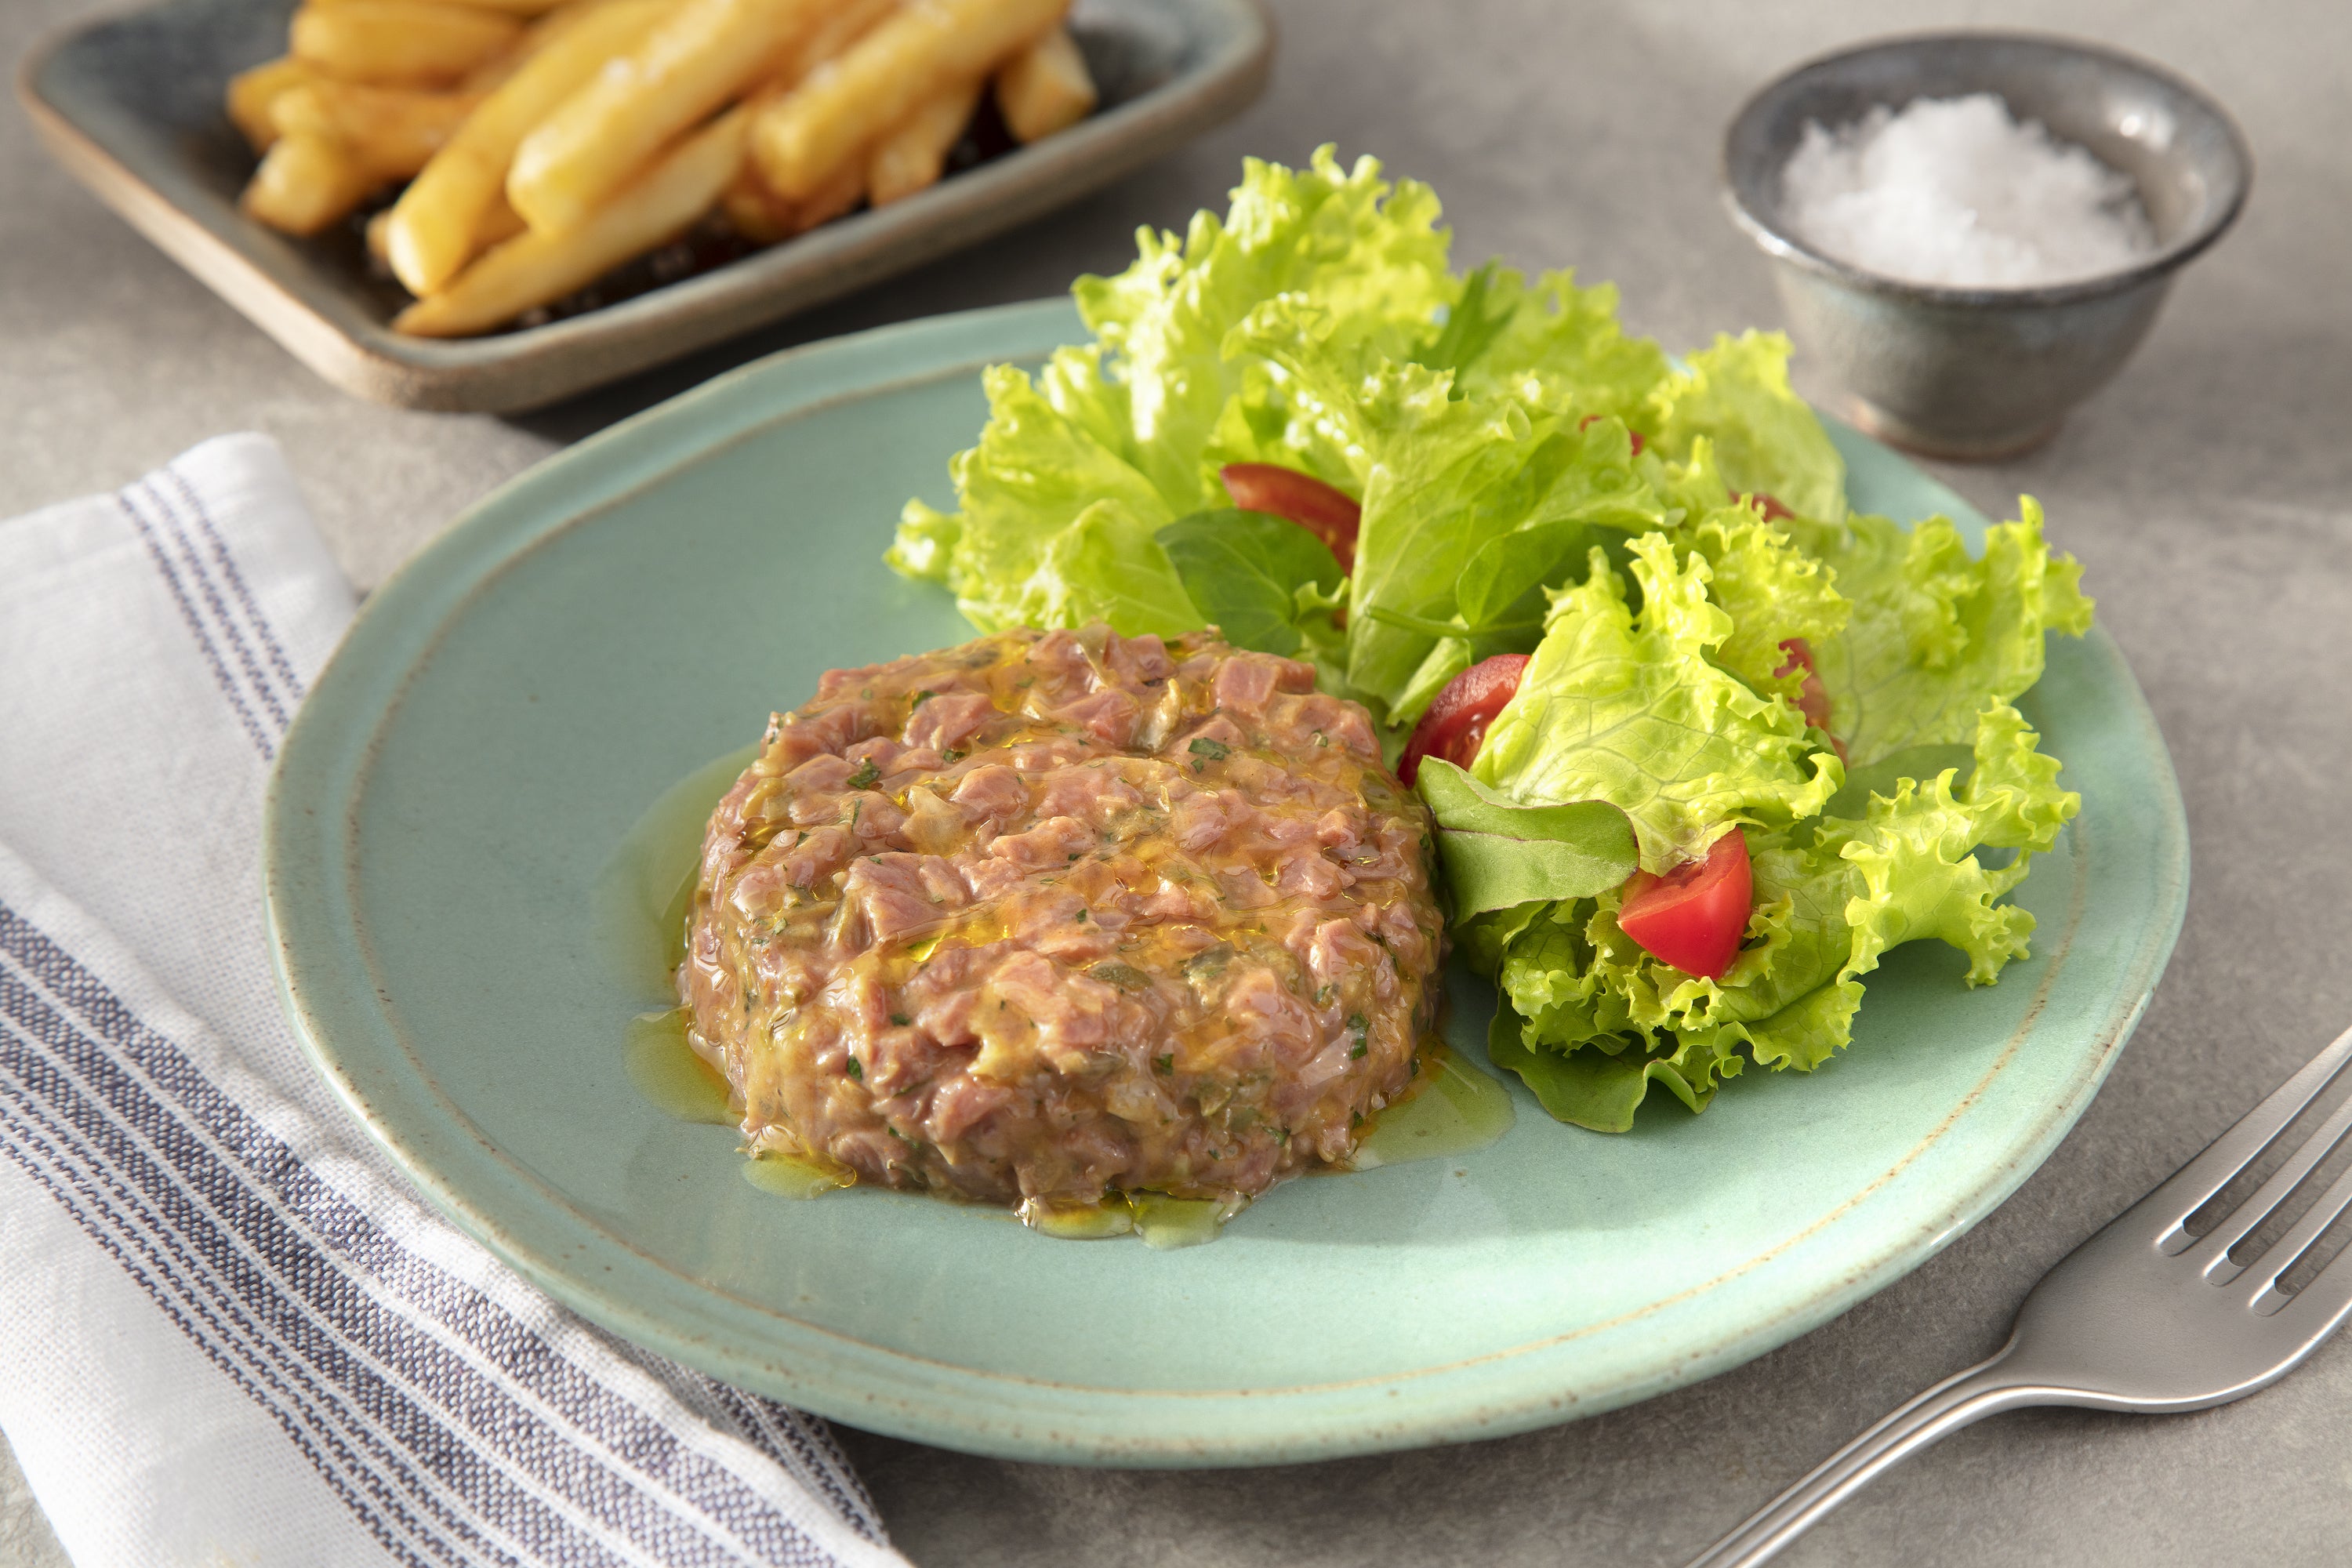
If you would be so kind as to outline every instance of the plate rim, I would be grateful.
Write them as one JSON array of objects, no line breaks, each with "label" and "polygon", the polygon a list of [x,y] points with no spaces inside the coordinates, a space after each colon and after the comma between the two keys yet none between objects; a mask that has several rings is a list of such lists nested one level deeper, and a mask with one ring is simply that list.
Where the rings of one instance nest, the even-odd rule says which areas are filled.
[{"label": "plate rim", "polygon": [[[499,1157],[478,1134],[396,1124],[382,1099],[409,1087],[351,1054],[356,1022],[348,982],[338,1017],[330,973],[350,955],[331,952],[319,910],[349,866],[348,827],[320,823],[317,803],[353,802],[356,781],[414,664],[381,668],[380,652],[411,643],[421,657],[458,606],[532,550],[642,486],[773,425],[837,402],[1040,353],[1071,336],[1076,320],[1067,300],[1056,299],[913,321],[787,351],[738,368],[552,456],[477,502],[370,598],[296,717],[270,779],[265,829],[265,876],[273,969],[302,1049],[347,1108],[446,1215],[553,1297],[611,1330],[726,1379],[877,1431],[972,1451],[1065,1463],[1186,1466],[1295,1461],[1513,1432],[1613,1407],[1729,1369],[1824,1321],[1921,1264],[2004,1200],[2048,1155],[2089,1103],[2147,1004],[2185,914],[2189,849],[2183,805],[2153,715],[2111,638],[2095,626],[2085,645],[2122,678],[2139,744],[2157,763],[2158,910],[2140,932],[2095,1030],[2096,1047],[2037,1117],[2002,1144],[1994,1177],[1908,1225],[1907,1238],[1796,1299],[1769,1321],[1754,1322],[1668,1364],[1639,1366],[1611,1386],[1575,1392],[1523,1378],[1516,1390],[1405,1401],[1446,1381],[1476,1384],[1472,1368],[1528,1362],[1528,1353],[1608,1328],[1606,1323],[1455,1362],[1341,1384],[1265,1390],[1112,1390],[955,1366],[877,1346],[771,1311],[774,1343],[751,1351],[694,1332],[665,1309],[696,1293],[676,1282],[631,1292],[580,1279],[545,1229],[595,1231],[552,1193],[522,1222],[503,1222],[440,1162],[461,1155]],[[1151,1415],[1107,1420],[1097,1405],[1201,1409],[1223,1399],[1254,1412],[1242,1429],[1189,1421],[1155,1432]],[[363,932],[352,929],[362,951],[360,1015],[372,1011],[375,984]],[[1835,1214],[1734,1269],[1740,1273],[1830,1227]],[[2032,1029],[2029,1016],[1978,1087],[1990,1083]],[[1927,1138],[1864,1193],[1883,1188],[1938,1140]],[[1287,1404],[1297,1415],[1269,1429],[1261,1416]],[[1027,1403],[1013,1410],[1002,1395],[1016,1389]]]},{"label": "plate rim", "polygon": [[56,161],[99,200],[310,370],[344,391],[387,405],[453,412],[515,412],[545,405],[659,365],[857,290],[1024,224],[1129,174],[1244,111],[1265,89],[1277,35],[1265,0],[1150,0],[1200,22],[1211,45],[1199,64],[1055,136],[1008,153],[883,209],[869,209],[730,264],[538,329],[450,340],[405,338],[341,309],[320,269],[299,252],[282,268],[256,253],[255,241],[279,237],[246,232],[234,207],[198,211],[165,192],[128,153],[58,97],[53,78],[69,51],[108,30],[205,1],[152,0],[152,4],[67,22],[38,38],[15,71],[15,95]]}]

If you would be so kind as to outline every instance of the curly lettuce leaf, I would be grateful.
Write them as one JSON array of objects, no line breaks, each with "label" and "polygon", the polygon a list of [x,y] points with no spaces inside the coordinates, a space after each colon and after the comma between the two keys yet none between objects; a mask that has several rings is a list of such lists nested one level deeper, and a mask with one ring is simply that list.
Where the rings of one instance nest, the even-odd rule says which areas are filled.
[{"label": "curly lettuce leaf", "polygon": [[1231,463],[1264,463],[1302,471],[1351,496],[1360,496],[1370,459],[1362,446],[1352,407],[1328,408],[1279,369],[1252,356],[1244,356],[1239,387],[1227,401],[1199,464],[1203,473],[1216,473]]},{"label": "curly lettuce leaf", "polygon": [[1232,352],[1258,356],[1284,372],[1292,399],[1318,408],[1340,444],[1363,453],[1362,513],[1350,589],[1348,680],[1352,690],[1376,703],[1391,726],[1416,716],[1404,697],[1434,694],[1426,679],[1415,680],[1440,639],[1461,635],[1455,618],[1464,570],[1483,547],[1517,530],[1566,521],[1605,520],[1620,527],[1654,526],[1664,511],[1635,468],[1622,430],[1575,428],[1508,399],[1456,396],[1453,372],[1410,362],[1380,361],[1368,371],[1331,345],[1331,318],[1309,300],[1287,296],[1261,304],[1232,336]]},{"label": "curly lettuce leaf", "polygon": [[[1226,216],[1201,216],[1183,237],[1146,233],[1132,268],[1076,288],[1095,342],[1056,352],[1035,375],[991,371],[989,427],[954,463],[958,510],[908,504],[889,559],[899,571],[946,584],[982,627],[1108,621],[1123,633],[1180,633],[1215,619],[1242,640],[1313,658],[1324,688],[1363,699],[1398,738],[1449,679],[1491,653],[1530,651],[1530,669],[1458,795],[1455,941],[1506,986],[1495,1054],[1523,1072],[1555,1112],[1592,1126],[1623,1126],[1654,1081],[1695,1109],[1745,1062],[1808,1068],[1846,1044],[1863,979],[1888,945],[1933,935],[1963,949],[1980,981],[2022,950],[2031,921],[2000,901],[2074,808],[2009,703],[2042,673],[2043,632],[2088,626],[2073,563],[2049,554],[2032,503],[1972,562],[1951,526],[1847,517],[1838,453],[1788,384],[1784,339],[1722,338],[1679,367],[1617,325],[1615,292],[1493,265],[1454,279],[1433,195],[1322,153],[1302,172],[1252,163]],[[1617,864],[1577,835],[1613,820],[1652,871],[1684,863],[1736,824],[1748,834],[1759,897],[1742,955],[1720,981],[1698,981],[1654,963],[1617,929]],[[1353,575],[1268,519],[1250,539],[1197,515],[1226,505],[1217,468],[1236,460],[1297,468],[1361,499]],[[1853,764],[1844,770],[1796,710],[1787,643],[1809,645]],[[1798,514],[1773,522],[1738,498],[1762,492]]]},{"label": "curly lettuce leaf", "polygon": [[[1516,401],[1450,398],[1443,378],[1412,366],[1380,377],[1366,403],[1372,461],[1365,491],[1351,598],[1349,678],[1355,689],[1386,704],[1388,723],[1411,722],[1434,692],[1416,678],[1442,637],[1467,637],[1471,658],[1531,647],[1537,634],[1516,611],[1537,612],[1542,579],[1529,584],[1515,533],[1538,536],[1523,546],[1565,577],[1587,563],[1561,525],[1585,524],[1625,532],[1655,528],[1664,510],[1636,472],[1620,426],[1578,429],[1550,416],[1531,417]],[[1480,595],[1478,626],[1458,621],[1465,585]]]},{"label": "curly lettuce leaf", "polygon": [[1115,278],[1082,277],[1072,289],[1083,317],[1103,349],[1107,374],[1124,387],[1134,461],[1179,514],[1223,503],[1212,467],[1202,460],[1232,395],[1242,388],[1249,364],[1226,356],[1226,336],[1260,302],[1288,293],[1313,300],[1327,317],[1327,345],[1341,356],[1405,357],[1460,291],[1447,267],[1448,234],[1437,226],[1440,206],[1428,186],[1408,180],[1391,186],[1370,157],[1344,171],[1328,144],[1300,171],[1251,158],[1225,216],[1200,211],[1183,237],[1141,229],[1137,261]]},{"label": "curly lettuce leaf", "polygon": [[1801,516],[1834,522],[1846,515],[1843,462],[1814,413],[1790,388],[1786,368],[1791,344],[1782,333],[1748,331],[1737,338],[1719,334],[1714,345],[1688,355],[1686,370],[1663,382],[1650,396],[1650,437],[1664,458],[1686,460],[1697,438],[1708,437],[1722,478],[1736,494],[1769,494]]},{"label": "curly lettuce leaf", "polygon": [[[1999,901],[2024,878],[2032,855],[2050,849],[2080,798],[2057,787],[2058,765],[2014,709],[1996,704],[1979,717],[1966,784],[1949,768],[1924,780],[1906,777],[1869,799],[1860,819],[1824,819],[1749,839],[1757,900],[1742,951],[1719,982],[1691,976],[1654,960],[1616,927],[1617,893],[1556,905],[1500,943],[1496,977],[1507,1005],[1495,1028],[1507,1047],[1496,1059],[1520,1071],[1557,1116],[1601,1131],[1623,1131],[1654,1080],[1696,1109],[1746,1063],[1808,1071],[1847,1045],[1866,975],[1887,950],[1906,941],[1941,940],[1968,956],[1970,984],[1991,984],[2008,962],[2024,955],[2034,921],[2027,910]],[[1978,849],[2012,850],[2005,865],[1987,865]]]},{"label": "curly lettuce leaf", "polygon": [[[1116,278],[1082,278],[1073,290],[1097,342],[1057,351],[1034,380],[1014,366],[992,366],[984,378],[992,412],[978,445],[952,460],[960,510],[952,514],[910,504],[887,560],[904,574],[946,583],[973,623],[990,631],[1036,618],[1042,605],[1105,609],[1123,634],[1192,622],[1168,589],[1171,570],[1148,535],[1181,515],[1226,503],[1215,468],[1244,457],[1302,467],[1349,489],[1360,484],[1343,450],[1318,434],[1314,410],[1278,396],[1281,378],[1261,361],[1225,353],[1230,333],[1261,301],[1286,293],[1315,301],[1322,353],[1347,362],[1410,353],[1461,289],[1445,267],[1447,241],[1432,193],[1411,181],[1390,186],[1369,158],[1344,172],[1326,147],[1305,171],[1250,161],[1229,215],[1199,214],[1185,237],[1144,232],[1137,262]],[[1113,534],[1097,524],[1091,538],[1063,542],[1054,577],[1038,578],[1056,541],[1097,500],[1117,501],[1144,537],[1133,568],[1150,583],[1099,599],[1085,566]],[[1251,450],[1217,458],[1211,439],[1223,429]]]},{"label": "curly lettuce leaf", "polygon": [[1173,562],[1156,538],[1153,526],[1116,500],[1097,501],[1047,543],[1035,571],[1023,583],[1021,597],[1011,605],[1007,626],[1079,626],[1101,619],[1129,636],[1150,634],[1171,637],[1202,627],[1207,620],[1190,597]]},{"label": "curly lettuce leaf", "polygon": [[[1425,363],[1457,370],[1457,385],[1467,397],[1509,395],[1533,406],[1576,417],[1610,417],[1638,428],[1655,392],[1671,375],[1670,361],[1652,340],[1626,337],[1617,319],[1618,292],[1612,284],[1578,288],[1571,270],[1543,274],[1530,288],[1518,271],[1491,263],[1474,274],[1433,349],[1420,356]],[[1456,331],[1456,320],[1475,321],[1476,330]]]},{"label": "curly lettuce leaf", "polygon": [[1802,669],[1794,666],[1783,644],[1799,638],[1816,647],[1843,630],[1848,623],[1851,605],[1836,585],[1836,575],[1748,505],[1718,506],[1676,531],[1675,542],[1707,563],[1710,571],[1709,597],[1731,617],[1731,630],[1715,652],[1716,661],[1758,691],[1793,700],[1802,681]]},{"label": "curly lettuce leaf", "polygon": [[[1475,370],[1550,333],[1570,335],[1544,299],[1580,300],[1580,331],[1600,376],[1616,360],[1641,360],[1616,402],[1633,404],[1664,366],[1654,345],[1628,346],[1616,331],[1608,290],[1574,291],[1561,279],[1554,295],[1527,295],[1508,270],[1487,268],[1464,294],[1471,310],[1500,289],[1510,312],[1470,370],[1368,357],[1311,295],[1284,295],[1255,308],[1226,341],[1227,354],[1266,365],[1266,382],[1249,385],[1229,409],[1212,456],[1220,460],[1289,460],[1362,495],[1363,516],[1351,592],[1347,681],[1351,690],[1381,705],[1388,724],[1409,723],[1442,683],[1441,671],[1488,654],[1532,647],[1540,616],[1542,574],[1580,567],[1585,552],[1562,531],[1575,523],[1631,533],[1661,527],[1671,510],[1636,464],[1626,426],[1613,413],[1575,414],[1500,391],[1481,395]],[[1517,532],[1542,533],[1522,554],[1495,555]],[[1551,381],[1561,385],[1575,359],[1558,352]],[[1462,588],[1484,595],[1458,626]],[[1544,378],[1516,374],[1521,393],[1541,394]]]},{"label": "curly lettuce leaf", "polygon": [[904,506],[892,544],[885,552],[885,563],[906,577],[948,585],[952,575],[955,552],[961,538],[962,514],[944,512],[918,499],[910,499]]},{"label": "curly lettuce leaf", "polygon": [[1817,814],[1843,780],[1838,759],[1809,740],[1805,721],[1789,703],[1759,694],[1711,657],[1733,631],[1731,617],[1707,597],[1711,568],[1695,553],[1680,557],[1667,536],[1653,532],[1632,542],[1632,569],[1643,598],[1638,615],[1628,605],[1624,578],[1596,552],[1586,581],[1555,598],[1550,624],[1512,699],[1494,720],[1472,772],[1479,781],[1524,804],[1601,800],[1623,811],[1634,824],[1643,868],[1658,873],[1702,858],[1711,842],[1737,823],[1780,828]]},{"label": "curly lettuce leaf", "polygon": [[2079,589],[2080,565],[2069,557],[2053,554],[2043,538],[2042,508],[2031,498],[2021,498],[2021,520],[1989,528],[1983,556],[1972,560],[1955,525],[1938,517],[1905,529],[1881,517],[1855,516],[1835,528],[1792,522],[1799,543],[1830,568],[1853,610],[1843,633],[1814,641],[1815,662],[1831,700],[1832,723],[1855,767],[1865,766],[1906,748],[1966,741],[1987,704],[2011,702],[2039,680],[2044,668],[2046,630],[2081,637],[2092,624],[2093,604]]},{"label": "curly lettuce leaf", "polygon": [[[1318,667],[1393,728],[1410,723],[1451,674],[1475,658],[1534,646],[1546,590],[1565,585],[1582,569],[1587,542],[1572,525],[1636,534],[1725,504],[1720,490],[1694,500],[1672,490],[1720,484],[1689,462],[1718,416],[1720,443],[1746,453],[1787,431],[1833,457],[1809,411],[1788,397],[1778,361],[1746,341],[1701,353],[1686,373],[1617,324],[1615,290],[1490,265],[1463,280],[1449,272],[1436,199],[1423,184],[1385,181],[1370,159],[1344,169],[1327,147],[1302,171],[1251,161],[1226,215],[1199,214],[1184,236],[1144,232],[1135,263],[1114,277],[1082,279],[1074,289],[1095,342],[1057,351],[1034,380],[1009,367],[990,372],[991,420],[978,446],[956,458],[957,511],[909,504],[887,560],[901,572],[947,584],[974,623],[993,630],[1049,605],[1128,613],[1125,633],[1188,620],[1167,584],[1168,563],[1144,548],[1139,593],[1100,595],[1089,563],[1116,529],[1064,542],[1044,579],[1055,542],[1097,500],[1115,500],[1146,532],[1225,500],[1216,470],[1230,461],[1266,461],[1301,469],[1360,498],[1366,511],[1341,652],[1318,653]],[[1636,458],[1631,443],[1664,417],[1672,453]]]},{"label": "curly lettuce leaf", "polygon": [[[1155,606],[1150,621],[1113,622],[1129,635],[1199,618],[1188,613],[1151,532],[1174,518],[1159,490],[1105,442],[1085,416],[1097,387],[1090,352],[1059,351],[1034,381],[1013,366],[992,366],[983,376],[992,413],[978,445],[953,458],[950,467],[962,506],[954,515],[910,502],[887,561],[908,574],[942,582],[957,595],[960,610],[985,631],[1025,625],[1083,624],[1036,619],[1056,605],[1074,614],[1097,607],[1089,589],[1110,590],[1126,572],[1140,578],[1135,595]],[[1087,539],[1066,539],[1089,509],[1107,503],[1116,508],[1122,523],[1097,523]],[[1119,540],[1134,542],[1137,560],[1126,565],[1100,558],[1103,548]]]}]

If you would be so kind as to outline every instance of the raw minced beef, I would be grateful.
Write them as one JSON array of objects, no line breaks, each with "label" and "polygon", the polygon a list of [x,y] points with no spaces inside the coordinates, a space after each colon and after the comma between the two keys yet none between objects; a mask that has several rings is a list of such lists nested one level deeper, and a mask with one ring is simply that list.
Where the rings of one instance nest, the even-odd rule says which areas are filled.
[{"label": "raw minced beef", "polygon": [[1363,709],[1314,690],[1310,666],[1230,647],[1213,636],[1120,638],[1098,625],[1076,632],[1008,631],[947,650],[824,676],[814,701],[772,720],[762,749],[709,820],[679,984],[696,1049],[729,1078],[751,1149],[844,1167],[862,1179],[997,1202],[1087,1203],[1126,1190],[1244,1199],[1317,1163],[1345,1163],[1366,1121],[1409,1084],[1435,1004],[1443,920],[1432,896],[1427,815],[1387,770]]}]

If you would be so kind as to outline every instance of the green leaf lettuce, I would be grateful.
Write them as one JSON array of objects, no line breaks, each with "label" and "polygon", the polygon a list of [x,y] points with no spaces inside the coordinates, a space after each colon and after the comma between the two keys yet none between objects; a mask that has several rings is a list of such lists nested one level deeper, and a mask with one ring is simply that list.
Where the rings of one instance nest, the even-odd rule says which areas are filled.
[{"label": "green leaf lettuce", "polygon": [[2046,630],[2081,637],[2091,625],[2093,603],[2079,591],[2080,565],[2047,548],[2039,504],[2024,497],[2019,520],[1991,527],[1981,557],[1972,559],[1953,523],[1937,517],[1906,529],[1882,517],[1855,516],[1833,527],[1799,521],[1790,524],[1801,546],[1831,569],[1853,612],[1843,633],[1814,643],[1817,665],[1832,703],[1832,722],[1855,766],[1865,765],[1908,747],[1968,741],[1977,716],[1988,703],[2012,701],[2037,682],[2044,668]]},{"label": "green leaf lettuce", "polygon": [[[1932,938],[1958,949],[1979,984],[2025,952],[2032,917],[2004,900],[2078,806],[2013,705],[2042,674],[2046,634],[2086,631],[2093,612],[2073,562],[2050,551],[2031,500],[1971,557],[1952,523],[1849,516],[1840,455],[1788,381],[1788,341],[1771,332],[1721,337],[1679,363],[1619,325],[1615,290],[1492,264],[1457,277],[1433,193],[1324,149],[1303,170],[1251,161],[1225,214],[1199,214],[1182,235],[1144,230],[1133,265],[1073,289],[1092,341],[984,377],[991,414],[975,447],[953,458],[954,510],[908,502],[887,559],[898,572],[944,584],[982,629],[1108,622],[1121,633],[1174,635],[1214,623],[1235,643],[1313,660],[1323,689],[1366,702],[1394,749],[1447,682],[1479,658],[1524,652],[1530,661],[1467,773],[1433,761],[1422,773],[1454,905],[1452,940],[1502,991],[1489,1048],[1565,1121],[1622,1130],[1655,1083],[1695,1110],[1747,1064],[1810,1069],[1849,1043],[1864,979],[1890,946]],[[1652,959],[1616,923],[1629,871],[1672,872],[1734,830],[1746,835],[1756,896],[1742,950],[1720,980],[1697,979]],[[1218,471],[1232,462],[1274,463],[1315,476],[1361,504],[1351,572],[1296,524],[1232,509]],[[1801,640],[1829,699],[1829,734],[1800,713]]]},{"label": "green leaf lettuce", "polygon": [[[1499,945],[1497,1019],[1490,1040],[1498,1063],[1519,1071],[1556,1116],[1601,1131],[1622,1131],[1650,1082],[1660,1082],[1696,1110],[1746,1062],[1808,1070],[1847,1045],[1866,975],[1887,949],[1909,940],[1940,939],[1968,956],[1969,984],[1990,984],[2008,962],[2023,955],[2034,922],[2029,911],[1998,901],[2023,879],[2032,854],[2050,849],[2080,798],[2056,787],[2057,766],[2014,709],[1996,704],[1979,717],[1969,780],[1955,788],[1956,769],[1897,783],[1890,795],[1872,796],[1861,820],[1830,819],[1749,837],[1756,899],[1744,948],[1719,982],[1691,976],[1654,960],[1616,928],[1617,893],[1553,904]],[[1988,864],[1978,850],[2012,851],[2005,864]]]},{"label": "green leaf lettuce", "polygon": [[1781,828],[1817,813],[1843,781],[1836,755],[1809,738],[1805,721],[1790,703],[1758,692],[1712,658],[1733,631],[1733,618],[1707,597],[1710,566],[1697,554],[1678,552],[1666,534],[1652,532],[1632,542],[1632,574],[1643,597],[1638,613],[1628,605],[1625,579],[1597,554],[1585,583],[1559,594],[1548,629],[1513,697],[1493,721],[1472,772],[1479,781],[1524,804],[1596,800],[1616,806],[1634,823],[1643,868],[1661,873],[1704,856],[1712,840],[1738,823]]}]

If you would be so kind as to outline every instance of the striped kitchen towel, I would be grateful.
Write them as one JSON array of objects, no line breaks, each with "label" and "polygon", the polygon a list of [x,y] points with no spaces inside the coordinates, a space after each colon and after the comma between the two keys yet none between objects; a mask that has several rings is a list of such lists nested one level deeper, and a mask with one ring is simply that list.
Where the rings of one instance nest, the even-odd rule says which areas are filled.
[{"label": "striped kitchen towel", "polygon": [[269,764],[305,689],[349,621],[353,604],[271,442],[241,435],[208,442],[130,488],[0,524],[0,1423],[63,1544],[80,1565],[300,1565],[900,1564],[869,1499],[822,1422],[617,1342],[555,1305],[434,1213],[341,1110],[304,1061],[278,1006],[265,947],[258,866],[261,805]]}]

